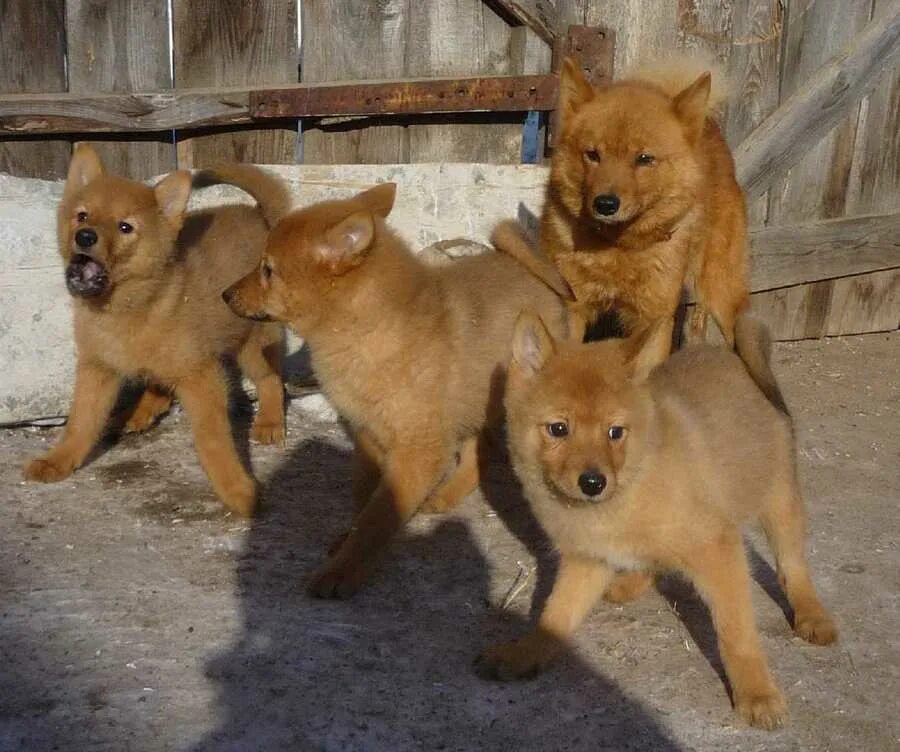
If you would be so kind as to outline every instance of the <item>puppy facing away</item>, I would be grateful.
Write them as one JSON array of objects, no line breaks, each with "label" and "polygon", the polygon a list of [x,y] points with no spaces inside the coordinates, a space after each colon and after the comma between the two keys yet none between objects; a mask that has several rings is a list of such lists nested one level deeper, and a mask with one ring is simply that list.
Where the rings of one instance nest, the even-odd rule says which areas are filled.
[{"label": "puppy facing away", "polygon": [[206,183],[231,182],[251,194],[261,204],[259,208],[235,205],[185,214],[193,182],[188,171],[173,172],[152,188],[139,182],[107,175],[96,153],[84,143],[74,150],[58,215],[59,245],[73,306],[77,364],[74,398],[65,431],[55,448],[25,465],[26,479],[53,483],[67,477],[82,464],[100,437],[124,380],[138,380],[147,385],[124,430],[143,431],[168,409],[174,392],[190,416],[197,452],[218,496],[231,511],[250,516],[256,503],[256,484],[241,462],[233,441],[227,406],[227,387],[220,359],[231,354],[256,385],[260,403],[251,435],[262,444],[284,440],[283,390],[280,372],[281,332],[277,325],[252,322],[234,315],[221,299],[222,289],[257,266],[270,224],[290,207],[290,196],[280,181],[253,167],[229,164],[206,176]]},{"label": "puppy facing away", "polygon": [[506,396],[509,446],[514,467],[534,512],[561,554],[560,573],[534,632],[514,642],[489,649],[478,659],[478,672],[497,679],[529,676],[549,664],[599,599],[614,586],[616,601],[638,594],[648,581],[645,572],[676,571],[689,578],[709,607],[737,713],[748,723],[769,729],[780,725],[786,716],[786,703],[768,668],[759,641],[751,604],[751,580],[740,528],[745,521],[760,520],[776,558],[778,575],[794,613],[793,631],[808,642],[828,645],[838,633],[812,585],[804,553],[805,515],[795,467],[792,424],[770,367],[768,334],[761,325],[742,315],[736,325],[736,352],[704,345],[683,349],[651,372],[659,357],[651,341],[666,338],[666,327],[659,324],[642,337],[585,344],[556,341],[536,316],[525,313],[516,325]]},{"label": "puppy facing away", "polygon": [[462,259],[445,266],[429,266],[414,256],[384,221],[393,207],[396,185],[387,182],[347,200],[329,201],[291,213],[272,230],[260,267],[223,293],[235,312],[255,319],[285,321],[309,344],[313,367],[325,393],[348,423],[355,438],[353,485],[355,519],[347,535],[334,548],[329,561],[311,578],[310,593],[320,597],[348,597],[360,586],[379,551],[418,510],[448,510],[478,484],[477,441],[485,426],[500,419],[502,391],[514,322],[523,308],[536,308],[558,336],[564,334],[565,309],[557,294],[508,254],[492,253]]},{"label": "puppy facing away", "polygon": [[672,317],[680,301],[683,283],[689,281],[698,303],[691,320],[691,336],[702,340],[710,311],[728,343],[732,345],[735,318],[748,304],[746,211],[743,195],[735,179],[732,157],[716,123],[709,115],[710,73],[704,73],[692,81],[671,67],[655,80],[625,80],[593,89],[571,58],[566,60],[561,71],[559,102],[561,127],[554,153],[540,227],[540,248],[558,267],[578,298],[571,311],[579,327],[592,324],[603,312],[616,311],[628,332],[639,331],[659,320]]}]

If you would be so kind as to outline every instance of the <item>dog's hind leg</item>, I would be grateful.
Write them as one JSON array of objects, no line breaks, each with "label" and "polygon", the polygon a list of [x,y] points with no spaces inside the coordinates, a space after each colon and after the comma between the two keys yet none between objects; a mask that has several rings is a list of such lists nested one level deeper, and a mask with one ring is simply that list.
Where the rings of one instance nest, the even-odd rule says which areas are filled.
[{"label": "dog's hind leg", "polygon": [[771,729],[781,725],[787,714],[785,700],[770,674],[765,655],[761,649],[753,611],[749,568],[739,532],[735,529],[720,536],[719,541],[694,552],[684,571],[697,588],[710,610],[718,640],[719,650],[731,688],[736,712],[750,725]]},{"label": "dog's hind leg", "polygon": [[392,448],[386,454],[380,483],[368,503],[357,516],[346,538],[326,564],[314,573],[310,580],[308,589],[311,595],[324,598],[347,598],[359,588],[378,555],[394,536],[419,509],[432,491],[440,482],[451,459],[441,441],[422,440]]},{"label": "dog's hind leg", "polygon": [[24,475],[27,480],[46,482],[55,482],[67,477],[82,463],[100,438],[119,391],[121,380],[113,371],[98,365],[79,363],[77,367],[73,402],[63,436],[57,445],[43,456],[29,461],[24,470]]},{"label": "dog's hind leg", "polygon": [[763,510],[761,517],[763,527],[776,558],[778,579],[794,612],[793,629],[798,636],[811,643],[823,645],[832,643],[837,639],[838,631],[816,592],[810,576],[804,551],[806,520],[802,498],[795,477],[776,478],[776,487]]},{"label": "dog's hind leg", "polygon": [[280,327],[273,325],[255,326],[247,341],[238,353],[238,362],[241,369],[255,384],[258,397],[258,406],[250,437],[261,444],[284,444],[285,436],[284,393],[281,371],[282,351],[282,337]]},{"label": "dog's hind leg", "polygon": [[449,511],[456,506],[467,496],[478,487],[480,474],[479,469],[479,455],[478,438],[472,437],[464,442],[460,450],[458,464],[445,481],[435,491],[422,507],[421,511],[425,513],[441,513]]},{"label": "dog's hind leg", "polygon": [[172,403],[172,398],[171,394],[152,384],[145,388],[124,426],[123,431],[127,433],[137,433],[147,430],[152,427],[158,418],[168,412]]}]

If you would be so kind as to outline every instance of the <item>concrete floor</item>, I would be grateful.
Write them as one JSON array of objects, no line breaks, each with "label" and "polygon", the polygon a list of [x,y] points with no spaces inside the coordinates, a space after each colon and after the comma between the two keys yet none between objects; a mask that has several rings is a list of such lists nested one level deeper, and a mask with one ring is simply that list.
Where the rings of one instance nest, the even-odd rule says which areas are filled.
[{"label": "concrete floor", "polygon": [[[486,643],[522,633],[553,578],[554,562],[501,461],[494,464],[485,499],[476,493],[450,516],[418,518],[395,546],[370,586],[349,602],[318,602],[305,597],[302,582],[349,519],[348,445],[340,429],[306,410],[311,397],[292,403],[288,449],[252,447],[253,466],[266,485],[266,514],[250,523],[224,515],[192,454],[186,418],[177,410],[147,435],[122,439],[65,482],[50,487],[20,483],[21,464],[57,438],[59,429],[0,430],[0,472],[6,497],[0,513],[0,748],[6,750],[712,750],[867,750],[900,749],[897,507],[900,446],[900,336],[895,334],[778,345],[775,364],[797,421],[801,470],[810,512],[810,558],[818,587],[843,631],[838,647],[819,649],[791,637],[765,549],[751,533],[758,582],[754,597],[765,649],[790,703],[791,720],[774,734],[741,727],[732,715],[706,613],[688,587],[666,579],[657,592],[620,608],[602,604],[587,623],[563,663],[530,683],[504,685],[483,682],[471,672],[472,659]],[[523,590],[500,608],[521,570],[530,574]]]}]

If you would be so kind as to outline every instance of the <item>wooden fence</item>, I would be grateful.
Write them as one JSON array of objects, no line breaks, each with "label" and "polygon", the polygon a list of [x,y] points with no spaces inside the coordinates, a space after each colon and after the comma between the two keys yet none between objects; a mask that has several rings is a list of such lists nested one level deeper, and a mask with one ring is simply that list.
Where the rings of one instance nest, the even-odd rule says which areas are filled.
[{"label": "wooden fence", "polygon": [[[281,0],[0,0],[0,172],[55,179],[64,174],[73,139],[92,138],[113,171],[139,178],[223,159],[268,163],[520,162],[524,133],[534,135],[534,117],[525,128],[526,112],[551,109],[552,44],[564,38],[569,25],[602,26],[615,33],[614,72],[665,49],[701,50],[715,57],[728,73],[733,94],[722,119],[749,194],[754,253],[754,304],[780,339],[897,329],[900,312],[900,41],[900,0],[365,0],[300,0]],[[440,107],[399,108],[413,85],[396,79],[443,79],[430,90]],[[457,89],[469,103],[480,97],[482,112],[447,112]],[[492,76],[515,76],[516,90],[497,87]],[[388,80],[383,89],[361,86],[359,81]]]}]

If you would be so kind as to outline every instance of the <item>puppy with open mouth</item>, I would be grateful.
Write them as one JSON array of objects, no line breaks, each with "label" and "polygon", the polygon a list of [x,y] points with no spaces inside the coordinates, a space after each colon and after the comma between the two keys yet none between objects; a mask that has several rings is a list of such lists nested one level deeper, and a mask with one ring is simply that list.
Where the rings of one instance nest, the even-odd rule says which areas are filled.
[{"label": "puppy with open mouth", "polygon": [[281,334],[279,326],[254,324],[234,315],[220,299],[221,291],[238,276],[257,266],[269,225],[290,207],[290,196],[280,181],[253,167],[229,164],[205,176],[206,183],[231,182],[257,198],[260,208],[234,205],[190,213],[185,210],[193,186],[190,173],[178,170],[153,187],[106,173],[96,153],[86,143],[75,147],[58,213],[59,248],[65,267],[65,284],[73,300],[74,332],[78,358],[73,402],[63,437],[50,452],[27,463],[25,478],[49,483],[65,478],[82,464],[99,439],[124,380],[143,382],[146,388],[124,427],[126,431],[143,431],[168,409],[175,392],[190,416],[198,454],[218,496],[228,508],[242,515],[251,515],[256,503],[256,483],[244,467],[234,445],[227,407],[227,387],[220,359],[232,355],[257,385],[260,405],[251,435],[263,444],[284,440],[283,392],[280,372]]}]

